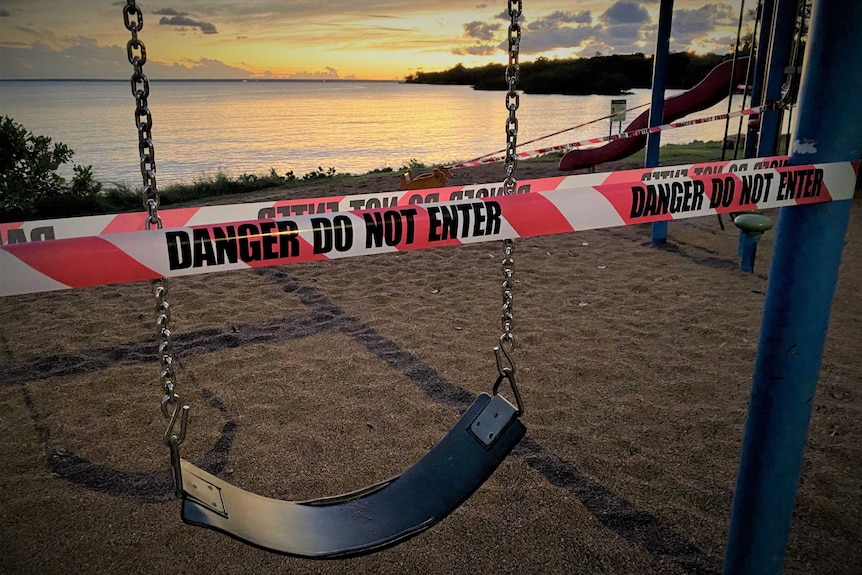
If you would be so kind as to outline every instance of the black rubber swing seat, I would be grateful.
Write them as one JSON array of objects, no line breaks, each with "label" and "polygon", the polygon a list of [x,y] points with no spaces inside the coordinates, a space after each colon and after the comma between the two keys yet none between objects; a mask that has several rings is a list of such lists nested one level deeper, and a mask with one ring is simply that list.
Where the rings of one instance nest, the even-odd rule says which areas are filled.
[{"label": "black rubber swing seat", "polygon": [[427,529],[451,513],[482,485],[525,434],[526,429],[518,418],[520,412],[500,395],[481,394],[444,438],[421,459],[401,474],[380,483],[346,494],[303,502],[284,501],[260,496],[240,489],[202,470],[185,460],[181,460],[183,493],[182,517],[185,522],[221,531],[242,541],[274,552],[309,558],[339,558],[370,553],[398,543]]}]

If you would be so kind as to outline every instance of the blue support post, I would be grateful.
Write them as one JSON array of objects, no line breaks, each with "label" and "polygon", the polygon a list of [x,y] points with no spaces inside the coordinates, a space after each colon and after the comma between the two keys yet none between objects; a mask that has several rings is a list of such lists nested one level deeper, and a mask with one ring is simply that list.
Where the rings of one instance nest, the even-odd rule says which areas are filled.
[{"label": "blue support post", "polygon": [[[769,275],[762,327],[759,341],[723,569],[726,575],[772,575],[782,570],[830,313],[850,212],[851,200],[781,209],[778,222],[775,251]],[[862,157],[862,109],[857,102],[862,89],[862,75],[857,72],[862,59],[862,2],[835,0],[815,0],[799,99],[799,108],[794,127],[790,164],[855,160]]]},{"label": "blue support post", "polygon": [[[769,60],[763,102],[777,101],[780,97],[786,69],[790,62],[797,14],[798,0],[778,0],[773,19],[774,24],[769,49]],[[760,114],[760,129],[756,155],[760,157],[776,155],[780,129],[781,111],[775,110]]]},{"label": "blue support post", "polygon": [[756,248],[761,236],[761,234],[753,235],[740,232],[739,236],[738,251],[740,258],[740,269],[745,272],[753,274],[756,257]]},{"label": "blue support post", "polygon": [[[795,19],[799,0],[775,0],[773,17],[768,20],[772,23],[772,32],[766,35],[769,40],[768,50],[758,50],[758,63],[761,55],[767,63],[763,102],[779,100],[785,72],[790,57],[795,27]],[[776,154],[780,125],[781,111],[775,110],[759,114],[759,132],[753,133],[759,136],[756,146],[756,156],[762,157]],[[740,267],[742,271],[753,273],[758,237],[753,241],[742,232],[739,238]],[[768,21],[764,17],[764,24]]]},{"label": "blue support post", "polygon": [[740,258],[740,264],[741,270],[749,273],[753,273],[756,256],[757,245],[763,233],[769,230],[773,227],[773,221],[770,217],[758,212],[750,212],[737,216],[734,220],[734,225],[740,230],[738,251]]},{"label": "blue support post", "polygon": [[[761,14],[761,23],[760,34],[757,41],[757,50],[752,82],[750,106],[755,107],[760,106],[763,100],[762,95],[772,29],[772,22],[775,4],[775,0],[763,0],[759,7]],[[760,116],[755,116],[749,121],[744,148],[744,158],[754,157],[756,150]]]},{"label": "blue support post", "polygon": [[[661,0],[653,72],[651,101],[649,119],[649,127],[663,125],[665,91],[667,80],[667,72],[673,8],[673,0]],[[659,160],[660,132],[648,134],[644,168],[657,167]],[[662,244],[666,242],[668,222],[657,222],[652,224],[651,235],[652,244]]]}]

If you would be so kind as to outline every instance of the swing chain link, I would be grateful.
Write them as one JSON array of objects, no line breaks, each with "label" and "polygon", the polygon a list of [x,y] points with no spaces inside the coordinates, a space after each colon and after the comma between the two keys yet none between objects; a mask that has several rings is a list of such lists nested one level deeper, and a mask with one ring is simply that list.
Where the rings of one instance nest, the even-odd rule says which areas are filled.
[{"label": "swing chain link", "polygon": [[[506,177],[503,183],[505,196],[515,194],[517,183],[514,175],[517,159],[516,155],[518,128],[517,112],[520,102],[517,86],[520,74],[519,57],[521,34],[519,20],[522,14],[522,0],[508,0],[508,11],[510,18],[510,25],[508,29],[508,53],[509,59],[505,76],[508,88],[506,96],[506,106],[509,112],[506,124],[506,144],[505,167]],[[501,321],[502,333],[499,346],[494,347],[494,351],[499,375],[494,385],[493,392],[495,395],[504,379],[508,381],[515,396],[518,416],[524,412],[519,390],[515,382],[515,365],[511,355],[515,348],[513,302],[514,273],[513,244],[512,238],[507,238],[504,244],[504,257],[501,263],[503,276],[502,289],[503,300]]]},{"label": "swing chain link", "polygon": [[[131,79],[131,91],[136,103],[135,122],[138,133],[138,143],[140,158],[140,168],[143,180],[142,193],[144,206],[147,210],[146,229],[162,229],[163,224],[158,212],[160,205],[160,195],[157,187],[155,153],[152,138],[152,115],[148,106],[149,82],[143,68],[147,58],[145,45],[138,37],[138,33],[143,27],[143,13],[133,0],[127,0],[123,13],[125,28],[131,32],[131,38],[127,44],[128,59],[133,68]],[[161,410],[167,424],[163,437],[164,444],[170,448],[176,493],[181,496],[182,485],[179,458],[179,447],[186,437],[189,407],[182,404],[176,390],[176,381],[172,350],[171,315],[170,306],[166,299],[169,288],[168,280],[164,278],[153,281],[153,292],[156,303],[156,324],[161,341],[158,347],[160,366],[160,379],[163,390]]]}]

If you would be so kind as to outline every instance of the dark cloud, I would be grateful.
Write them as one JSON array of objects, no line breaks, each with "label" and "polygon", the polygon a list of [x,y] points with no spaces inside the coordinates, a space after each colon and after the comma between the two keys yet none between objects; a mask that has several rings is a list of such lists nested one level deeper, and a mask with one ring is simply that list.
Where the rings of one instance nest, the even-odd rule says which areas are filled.
[{"label": "dark cloud", "polygon": [[42,32],[34,28],[27,26],[19,25],[15,25],[14,29],[25,33],[35,35],[37,36]]},{"label": "dark cloud", "polygon": [[498,47],[493,45],[473,45],[475,46],[458,47],[451,50],[451,53],[458,55],[485,56],[489,56],[496,53],[498,51]]},{"label": "dark cloud", "polygon": [[169,8],[155,10],[152,12],[154,15],[169,16],[187,16],[188,14],[187,12],[183,12],[179,11]]},{"label": "dark cloud", "polygon": [[[588,10],[570,12],[558,11],[522,22],[521,52],[526,55],[536,55],[559,49],[570,49],[573,55],[584,53],[585,47],[599,47],[609,53],[629,53],[643,50],[639,44],[653,30],[649,14],[638,5],[630,2],[619,2],[606,11],[595,23],[592,12]],[[465,35],[480,41],[472,46],[459,46],[451,51],[456,54],[461,55],[489,56],[507,49],[507,43],[498,32],[505,32],[505,26],[495,20],[510,20],[507,12],[496,14],[492,21],[482,22],[471,22],[464,25]],[[492,38],[497,38],[497,43],[492,45]]]},{"label": "dark cloud", "polygon": [[175,16],[171,17],[165,17],[161,18],[159,24],[162,25],[185,26],[196,26],[197,22],[190,18],[183,16]]},{"label": "dark cloud", "polygon": [[739,17],[738,8],[725,3],[710,3],[695,9],[680,9],[675,11],[672,27],[671,50],[676,51],[702,50],[706,49],[722,53],[732,51],[736,43],[736,38],[734,32],[737,26]]},{"label": "dark cloud", "polygon": [[[511,20],[511,16],[507,10],[504,10],[497,15],[496,18],[504,20],[510,22]],[[525,18],[522,11],[522,13],[517,20],[522,23],[525,19]]]},{"label": "dark cloud", "polygon": [[463,24],[464,32],[464,36],[476,42],[472,45],[466,46],[458,46],[450,50],[451,53],[457,55],[486,56],[494,54],[498,50],[495,38],[499,32],[503,31],[503,25],[499,22],[491,22],[474,21]]},{"label": "dark cloud", "polygon": [[[528,21],[522,25],[523,31],[521,49],[524,54],[538,54],[554,50],[571,50],[572,55],[592,56],[596,51],[608,54],[620,54],[640,52],[651,52],[655,41],[656,27],[650,15],[644,7],[649,3],[644,0],[622,0],[614,3],[596,17],[589,11],[564,12],[558,11]],[[735,28],[738,15],[736,8],[725,2],[712,2],[693,8],[678,8],[674,11],[671,50],[678,51],[713,49],[722,52],[734,43],[728,40],[726,30]],[[505,51],[505,46],[501,43],[497,48]]]},{"label": "dark cloud", "polygon": [[0,17],[11,17],[11,13],[8,10],[0,8]]},{"label": "dark cloud", "polygon": [[600,21],[610,26],[620,25],[643,24],[651,23],[651,19],[646,9],[635,3],[621,1],[614,4],[599,17]]},{"label": "dark cloud", "polygon": [[592,17],[591,13],[588,9],[587,11],[582,11],[575,15],[574,22],[585,24],[592,24]]},{"label": "dark cloud", "polygon": [[600,28],[592,25],[592,15],[590,11],[572,12],[556,11],[544,17],[537,18],[524,26],[521,49],[525,54],[536,54],[560,48],[569,48],[576,49],[597,35],[602,33]]},{"label": "dark cloud", "polygon": [[561,48],[571,48],[573,52],[578,52],[580,48],[584,43],[593,39],[602,34],[601,30],[593,27],[577,27],[575,28],[561,28],[549,32],[540,37],[526,37],[522,42],[522,51],[527,54],[536,54]]},{"label": "dark cloud", "polygon": [[541,32],[561,28],[568,24],[592,24],[592,16],[590,11],[581,11],[580,13],[556,11],[545,17],[539,18],[529,23],[528,29],[535,32]]},{"label": "dark cloud", "polygon": [[469,38],[484,41],[489,41],[493,39],[496,32],[500,31],[503,26],[499,23],[489,23],[478,21],[473,21],[463,25],[465,31],[465,35]]},{"label": "dark cloud", "polygon": [[642,25],[638,24],[622,24],[609,27],[606,31],[612,45],[616,43],[631,42],[647,39],[649,35]]},{"label": "dark cloud", "polygon": [[619,1],[614,4],[598,17],[600,25],[596,27],[596,33],[590,40],[590,48],[604,46],[604,50],[596,49],[605,53],[616,53],[623,54],[641,51],[643,42],[651,43],[653,39],[654,27],[650,16],[646,9],[634,2]]},{"label": "dark cloud", "polygon": [[719,27],[736,25],[738,18],[738,14],[735,8],[726,4],[707,4],[700,8],[689,10],[683,9],[674,11],[672,27],[674,36],[686,36],[701,35],[710,32]]},{"label": "dark cloud", "polygon": [[195,20],[184,16],[170,16],[172,17],[163,16],[158,23],[161,25],[176,26],[182,28],[197,28],[204,34],[218,34],[217,30],[214,24]]}]

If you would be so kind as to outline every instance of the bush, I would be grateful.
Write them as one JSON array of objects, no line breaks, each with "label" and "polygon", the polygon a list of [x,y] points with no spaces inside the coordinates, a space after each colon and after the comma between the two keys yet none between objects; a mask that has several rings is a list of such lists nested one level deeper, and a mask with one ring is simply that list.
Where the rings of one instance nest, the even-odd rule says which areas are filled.
[{"label": "bush", "polygon": [[302,180],[307,182],[312,181],[329,179],[334,177],[337,173],[335,167],[329,167],[325,172],[322,167],[318,167],[318,169],[307,173],[302,177]]},{"label": "bush", "polygon": [[26,219],[35,217],[80,215],[99,203],[100,184],[93,179],[91,166],[73,165],[74,175],[70,184],[56,172],[62,165],[71,161],[75,152],[63,143],[53,143],[50,137],[34,135],[8,116],[1,116],[0,121],[0,219],[7,221],[17,219]]}]

